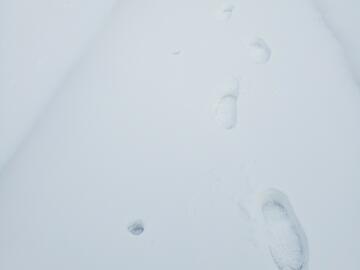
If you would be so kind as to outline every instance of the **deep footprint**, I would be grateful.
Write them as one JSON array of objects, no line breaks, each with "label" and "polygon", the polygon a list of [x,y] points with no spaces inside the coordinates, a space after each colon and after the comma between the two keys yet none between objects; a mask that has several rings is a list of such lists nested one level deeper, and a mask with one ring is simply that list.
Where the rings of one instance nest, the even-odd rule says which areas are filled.
[{"label": "deep footprint", "polygon": [[306,270],[308,263],[308,246],[305,234],[298,220],[286,195],[279,191],[278,190],[270,189],[263,194],[261,206],[261,210],[268,237],[268,245],[272,257],[279,270]]},{"label": "deep footprint", "polygon": [[251,56],[255,62],[259,64],[263,64],[267,63],[270,59],[271,57],[271,53],[272,53],[270,48],[265,41],[261,38],[256,38],[250,43],[251,55]]},{"label": "deep footprint", "polygon": [[219,99],[216,105],[215,112],[215,119],[217,123],[221,126],[226,129],[231,129],[235,127],[237,122],[237,103],[239,83],[237,79],[233,79],[223,86],[223,93]]}]

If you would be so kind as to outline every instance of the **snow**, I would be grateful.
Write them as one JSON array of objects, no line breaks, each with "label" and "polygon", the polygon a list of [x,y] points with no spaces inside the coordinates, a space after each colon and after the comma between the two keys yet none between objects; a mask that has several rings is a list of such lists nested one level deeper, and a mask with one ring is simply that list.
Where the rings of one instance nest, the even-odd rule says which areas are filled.
[{"label": "snow", "polygon": [[321,15],[322,20],[324,24],[342,48],[349,67],[358,85],[360,85],[360,56],[359,49],[360,45],[359,32],[359,21],[360,2],[351,0],[335,1],[337,0],[313,0],[316,8]]},{"label": "snow", "polygon": [[[115,5],[114,1],[26,1],[15,0],[1,3],[0,126],[0,167],[0,269],[278,269],[306,264],[307,269],[357,269],[360,216],[359,206],[360,148],[360,91],[356,79],[356,28],[346,28],[347,23],[355,21],[356,1],[346,0],[342,11],[337,10],[335,2],[322,0],[318,2],[273,0],[195,1],[122,1]],[[281,203],[284,212],[275,207],[262,214],[264,194],[272,188],[282,191],[279,196],[270,197]],[[326,6],[332,12],[325,16],[322,8]]]},{"label": "snow", "polygon": [[235,127],[237,120],[237,100],[239,93],[239,80],[236,78],[232,78],[218,88],[218,93],[219,97],[217,102],[215,106],[215,118],[219,125],[227,129],[231,129]]},{"label": "snow", "polygon": [[94,1],[72,0],[36,0],[32,1],[22,0],[0,1],[0,90],[0,169],[9,160],[38,117],[57,91],[62,87],[63,81],[72,67],[86,50],[87,45],[98,31],[102,28],[116,0],[103,0],[100,6]]}]

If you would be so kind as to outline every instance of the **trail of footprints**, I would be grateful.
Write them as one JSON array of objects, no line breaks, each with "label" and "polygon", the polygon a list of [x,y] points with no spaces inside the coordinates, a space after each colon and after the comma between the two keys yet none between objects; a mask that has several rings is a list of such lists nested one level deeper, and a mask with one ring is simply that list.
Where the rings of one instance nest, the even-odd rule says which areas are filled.
[{"label": "trail of footprints", "polygon": [[[307,239],[305,234],[286,195],[279,190],[269,189],[261,194],[258,208],[263,226],[264,231],[267,237],[267,245],[274,262],[279,270],[307,270],[309,254]],[[237,103],[239,95],[240,83],[239,78],[232,78],[220,87],[215,106],[215,120],[221,127],[227,130],[233,129],[237,123]],[[263,38],[256,38],[249,43],[249,54],[254,62],[258,64],[265,64],[271,59],[271,50]],[[217,11],[216,18],[221,21],[227,21],[232,17],[235,6],[231,4],[223,4]],[[138,236],[144,232],[144,224],[140,219],[130,224],[127,229],[131,235]],[[171,54],[176,55],[181,54],[181,50],[174,50]]]},{"label": "trail of footprints", "polygon": [[[236,79],[232,79],[221,89],[222,93],[218,98],[216,102],[215,117],[216,122],[222,127],[227,130],[233,129],[236,125],[237,121],[237,102],[239,94],[239,81]],[[271,49],[267,44],[264,39],[257,37],[250,42],[248,46],[249,54],[253,62],[260,64],[265,64],[270,60],[271,56]],[[221,21],[225,21],[230,20],[233,14],[235,7],[233,4],[227,3],[221,5],[218,9],[216,13],[216,18]]]},{"label": "trail of footprints", "polygon": [[[274,262],[279,270],[304,270],[308,269],[308,245],[306,236],[286,195],[280,191],[273,189],[269,189],[261,194],[261,199],[258,207],[264,230],[266,235],[268,248]],[[237,102],[239,95],[239,88],[242,87],[238,79],[233,78],[222,86],[220,93],[215,106],[215,121],[222,127],[227,130],[233,129],[237,123]],[[265,64],[270,60],[272,52],[270,48],[264,39],[258,37],[249,42],[249,54],[252,60],[257,64]],[[228,20],[232,17],[235,6],[230,4],[221,5],[217,13],[217,18],[222,21]]]}]

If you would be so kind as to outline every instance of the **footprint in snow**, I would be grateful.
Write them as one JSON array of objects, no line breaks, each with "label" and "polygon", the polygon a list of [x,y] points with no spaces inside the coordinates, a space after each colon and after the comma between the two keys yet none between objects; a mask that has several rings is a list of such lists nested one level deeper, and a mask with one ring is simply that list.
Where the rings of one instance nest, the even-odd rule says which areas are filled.
[{"label": "footprint in snow", "polygon": [[232,15],[233,11],[235,7],[233,4],[227,3],[223,3],[218,9],[216,12],[216,19],[220,21],[225,21],[230,19]]},{"label": "footprint in snow", "polygon": [[270,48],[265,41],[261,38],[255,38],[250,44],[250,53],[252,58],[254,62],[259,64],[263,64],[267,63],[270,59],[271,57],[271,53],[272,53]]},{"label": "footprint in snow", "polygon": [[234,78],[221,87],[220,91],[221,95],[220,94],[215,107],[215,119],[217,123],[225,129],[231,129],[235,127],[237,122],[237,100],[239,92],[239,80]]},{"label": "footprint in snow", "polygon": [[271,189],[263,193],[261,204],[261,211],[264,222],[265,228],[268,238],[268,246],[272,257],[279,270],[306,270],[308,263],[308,246],[306,236],[298,220],[286,195],[279,191],[274,189]]}]

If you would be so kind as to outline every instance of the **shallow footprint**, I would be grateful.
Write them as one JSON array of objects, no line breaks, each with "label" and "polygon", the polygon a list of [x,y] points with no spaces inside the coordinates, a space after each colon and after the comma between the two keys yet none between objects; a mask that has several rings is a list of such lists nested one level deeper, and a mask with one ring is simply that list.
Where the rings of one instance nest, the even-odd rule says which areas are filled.
[{"label": "shallow footprint", "polygon": [[268,237],[268,244],[271,255],[279,270],[306,270],[308,262],[308,248],[306,236],[298,220],[286,195],[277,190],[271,189],[263,193],[261,205],[261,210]]},{"label": "shallow footprint", "polygon": [[217,123],[221,126],[226,129],[231,129],[235,127],[237,122],[237,103],[239,83],[237,79],[233,79],[223,86],[222,90],[222,94],[218,100],[215,109],[215,119]]},{"label": "shallow footprint", "polygon": [[216,16],[217,20],[221,21],[225,21],[230,19],[232,15],[233,11],[235,7],[233,4],[227,3],[223,3],[218,9],[216,12]]},{"label": "shallow footprint", "polygon": [[179,49],[174,50],[172,51],[172,55],[176,56],[181,54],[182,51]]},{"label": "shallow footprint", "polygon": [[265,41],[261,38],[255,38],[250,44],[250,53],[252,58],[256,63],[261,64],[267,63],[270,60],[271,56],[271,50],[270,48]]}]

